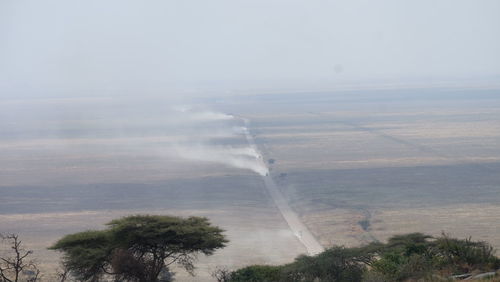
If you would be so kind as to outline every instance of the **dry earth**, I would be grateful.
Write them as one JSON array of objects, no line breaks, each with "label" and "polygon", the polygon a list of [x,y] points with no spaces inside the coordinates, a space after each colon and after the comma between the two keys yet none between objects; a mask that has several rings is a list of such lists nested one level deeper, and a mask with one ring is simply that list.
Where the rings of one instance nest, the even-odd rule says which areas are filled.
[{"label": "dry earth", "polygon": [[[249,118],[256,142],[268,161],[272,159],[272,175],[291,206],[323,245],[358,245],[374,240],[383,240],[394,234],[418,231],[437,235],[444,231],[456,236],[488,241],[500,248],[500,94],[499,90],[449,89],[396,90],[258,95],[220,99],[212,107]],[[134,134],[108,134],[104,125],[97,135],[81,134],[82,128],[93,127],[110,118],[104,110],[115,101],[85,100],[45,101],[58,106],[62,113],[49,115],[35,124],[24,123],[22,118],[16,122],[2,125],[0,136],[0,232],[18,232],[47,268],[54,268],[58,256],[45,248],[65,234],[100,227],[112,218],[135,213],[151,213],[206,216],[226,230],[232,243],[211,258],[200,258],[197,277],[191,278],[181,271],[177,274],[181,281],[207,281],[211,270],[218,266],[233,268],[254,263],[286,263],[305,250],[284,221],[264,188],[262,179],[254,173],[218,165],[169,159],[161,149],[181,137],[158,130],[166,119],[158,116],[137,118],[130,125],[128,116],[112,121],[111,127],[133,128]],[[1,117],[29,115],[34,101],[18,101],[1,105]],[[86,116],[80,117],[70,115],[78,106],[85,109]],[[242,144],[244,137],[237,140],[219,139],[220,144]],[[127,114],[142,110],[123,104]],[[97,111],[98,119],[90,119]]]},{"label": "dry earth", "polygon": [[[384,240],[392,235],[409,232],[424,232],[438,236],[443,231],[455,236],[485,240],[500,248],[500,96],[498,90],[421,90],[390,91],[383,93],[345,93],[334,97],[323,94],[313,94],[297,108],[292,99],[282,104],[278,98],[268,101],[268,108],[261,108],[261,114],[252,117],[257,140],[268,159],[274,159],[273,174],[290,203],[323,245],[357,245],[376,240]],[[272,113],[273,106],[282,110]]]}]

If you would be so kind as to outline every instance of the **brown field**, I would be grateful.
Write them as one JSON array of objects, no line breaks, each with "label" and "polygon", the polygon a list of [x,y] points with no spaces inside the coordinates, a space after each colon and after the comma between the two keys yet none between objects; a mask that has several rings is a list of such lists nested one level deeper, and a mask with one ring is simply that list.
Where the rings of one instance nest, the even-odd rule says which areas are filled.
[{"label": "brown field", "polygon": [[376,240],[385,240],[391,235],[412,232],[423,232],[435,235],[445,232],[455,236],[487,241],[500,249],[500,121],[500,98],[498,91],[422,90],[407,90],[397,94],[395,90],[377,94],[365,93],[346,93],[334,97],[318,94],[304,100],[300,109],[274,101],[274,106],[284,109],[277,113],[268,112],[253,118],[254,131],[267,157],[274,159],[273,174],[290,203],[323,245],[357,245]]},{"label": "brown field", "polygon": [[[246,117],[251,120],[251,131],[267,160],[274,159],[272,174],[291,206],[324,246],[337,245],[357,245],[376,240],[384,240],[391,235],[417,231],[437,235],[444,231],[454,236],[485,240],[500,249],[500,92],[496,90],[419,89],[328,93],[277,94],[220,99],[212,108]],[[142,117],[127,127],[133,129],[134,134],[108,134],[104,125],[98,135],[81,134],[83,128],[109,118],[106,114],[97,119],[75,116],[60,123],[58,115],[48,115],[36,124],[8,123],[0,134],[0,232],[18,232],[47,270],[57,266],[58,255],[45,248],[65,234],[103,226],[109,220],[123,215],[145,213],[206,216],[225,229],[231,242],[228,247],[207,258],[201,256],[196,277],[190,278],[180,270],[177,277],[182,281],[208,281],[210,272],[217,266],[238,267],[249,264],[266,263],[275,264],[288,262],[305,251],[283,220],[263,186],[262,178],[252,172],[213,164],[175,160],[164,154],[162,149],[181,137],[158,130],[164,119],[158,116]],[[111,101],[50,101],[70,111],[77,104],[90,111],[98,103],[105,103],[98,113],[105,112]],[[25,111],[24,101],[3,106],[3,116]],[[242,144],[242,139],[217,139],[221,143]],[[106,125],[127,124],[127,118],[122,118]],[[149,125],[145,135],[142,128]]]}]

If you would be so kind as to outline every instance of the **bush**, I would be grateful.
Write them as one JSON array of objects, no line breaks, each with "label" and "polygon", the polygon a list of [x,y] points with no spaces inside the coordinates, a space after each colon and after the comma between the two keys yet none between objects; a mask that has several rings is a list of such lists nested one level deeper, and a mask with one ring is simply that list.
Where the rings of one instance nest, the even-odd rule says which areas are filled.
[{"label": "bush", "polygon": [[360,281],[365,269],[365,261],[371,258],[371,255],[364,253],[362,249],[356,248],[333,247],[314,257],[305,256],[301,256],[296,259],[294,263],[285,266],[282,274],[286,281]]},{"label": "bush", "polygon": [[441,268],[450,268],[455,272],[468,272],[474,270],[489,271],[487,270],[498,269],[500,266],[500,259],[495,256],[493,247],[486,242],[480,241],[472,241],[471,238],[465,239],[461,239],[451,238],[445,234],[444,234],[435,241],[436,251],[439,256],[439,261]]},{"label": "bush", "polygon": [[254,265],[243,268],[231,273],[230,278],[230,282],[264,282],[281,281],[281,271],[282,267],[278,266]]},{"label": "bush", "polygon": [[281,266],[268,266],[256,265],[243,268],[233,272],[229,276],[227,280],[221,279],[218,281],[245,282],[270,281],[284,281],[288,282],[301,281],[343,281],[348,282],[361,281],[362,276],[366,268],[365,262],[372,258],[372,255],[364,253],[362,248],[354,248],[334,247],[316,256],[300,256],[292,263]]},{"label": "bush", "polygon": [[[419,232],[391,237],[386,244],[376,242],[357,248],[333,247],[315,256],[298,256],[293,263],[281,266],[250,266],[231,273],[229,280],[219,280],[224,282],[231,281],[283,281],[298,282],[313,281],[317,282],[326,281],[364,281],[368,282],[411,281],[446,281],[447,277],[454,272],[464,273],[474,271],[494,271],[500,267],[500,261],[494,254],[493,248],[485,242],[476,242],[469,239],[462,240],[448,237],[444,234],[437,239]],[[444,278],[440,274],[444,274]]]}]

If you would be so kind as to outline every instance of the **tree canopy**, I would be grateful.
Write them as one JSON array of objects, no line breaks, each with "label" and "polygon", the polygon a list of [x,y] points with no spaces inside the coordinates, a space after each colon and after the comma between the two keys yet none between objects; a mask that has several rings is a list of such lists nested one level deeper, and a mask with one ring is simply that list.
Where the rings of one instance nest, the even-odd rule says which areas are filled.
[{"label": "tree canopy", "polygon": [[67,235],[54,244],[51,248],[62,252],[64,265],[74,276],[85,281],[96,281],[108,274],[121,281],[158,281],[161,274],[167,272],[170,265],[177,262],[192,274],[194,269],[194,263],[197,254],[212,255],[216,250],[224,247],[227,242],[221,228],[211,225],[207,218],[201,217],[193,217],[185,218],[169,216],[151,215],[136,215],[114,220],[108,223],[105,230],[93,230]]}]

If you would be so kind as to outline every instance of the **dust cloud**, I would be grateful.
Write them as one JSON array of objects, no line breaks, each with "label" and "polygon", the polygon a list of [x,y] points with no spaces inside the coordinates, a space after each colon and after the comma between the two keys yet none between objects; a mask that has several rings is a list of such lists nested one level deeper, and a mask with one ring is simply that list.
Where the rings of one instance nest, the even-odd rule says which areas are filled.
[{"label": "dust cloud", "polygon": [[[205,134],[199,134],[192,132],[184,138],[185,142],[174,145],[166,150],[170,154],[187,160],[216,163],[231,167],[250,170],[255,172],[260,175],[266,175],[269,171],[262,161],[262,156],[257,150],[246,143],[238,146],[234,145],[218,145],[213,139],[223,136],[225,137],[244,138],[249,129],[245,126],[239,125],[234,125],[234,123],[244,123],[243,119],[219,112],[205,110],[201,111],[185,107],[180,108],[182,109],[177,109],[185,118],[192,128],[211,128],[211,131],[205,131]],[[223,124],[219,121],[227,121]],[[206,134],[212,132],[214,134]]]}]

